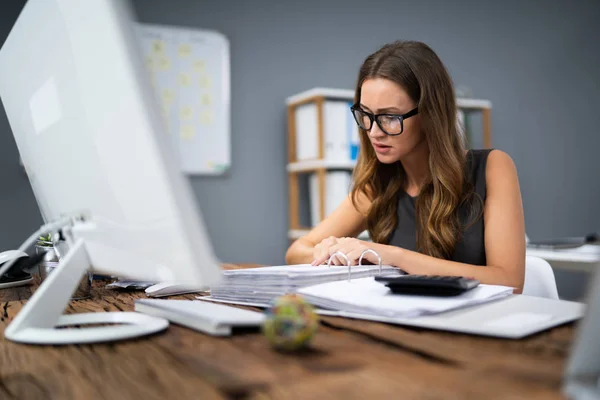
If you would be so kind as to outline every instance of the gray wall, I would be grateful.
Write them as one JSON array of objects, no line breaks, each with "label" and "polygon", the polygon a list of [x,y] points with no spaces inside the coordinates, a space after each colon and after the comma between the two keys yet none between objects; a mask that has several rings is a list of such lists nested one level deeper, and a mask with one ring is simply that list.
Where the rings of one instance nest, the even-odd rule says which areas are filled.
[{"label": "gray wall", "polygon": [[[2,105],[0,101],[0,252],[7,249],[17,248],[20,244],[25,239],[42,224],[42,219],[26,175],[19,163],[19,158],[15,142]],[[10,0],[2,2],[0,9],[0,45],[3,43],[25,2],[21,0]]]},{"label": "gray wall", "polygon": [[[314,1],[287,2],[272,0],[207,2],[190,0],[133,0],[140,21],[214,29],[226,34],[231,44],[232,86],[232,168],[226,176],[214,178],[193,178],[192,182],[202,207],[217,253],[222,260],[232,262],[281,263],[287,246],[286,126],[284,101],[287,96],[315,86],[352,88],[363,58],[384,43],[401,38],[425,41],[436,50],[449,69],[457,85],[469,86],[475,96],[493,101],[493,146],[507,152],[513,157],[519,171],[525,209],[527,232],[533,238],[567,235],[580,235],[600,229],[600,187],[598,155],[600,151],[600,132],[598,128],[600,44],[600,1],[527,1],[513,0],[498,2],[429,0],[425,1]],[[1,183],[11,194],[0,196],[0,242],[4,248],[15,245],[40,219],[25,178],[18,170],[15,146],[3,116],[0,112],[0,141]],[[6,34],[21,1],[11,0],[3,3],[0,13],[0,35]]]},{"label": "gray wall", "polygon": [[381,44],[400,38],[422,40],[431,45],[445,62],[457,84],[470,87],[474,96],[493,101],[493,146],[508,152],[514,159],[520,174],[526,217],[527,233],[533,238],[561,235],[577,235],[600,230],[600,183],[597,156],[600,151],[600,131],[595,115],[600,106],[599,86],[600,45],[600,1],[512,1],[492,2],[470,1],[309,1],[295,2],[265,1],[240,2],[223,0],[218,2],[139,0],[134,2],[140,21],[216,29],[227,35],[231,42],[233,109],[233,167],[228,178],[194,179],[194,186],[204,208],[211,213],[208,222],[219,253],[225,259],[235,261],[281,262],[286,244],[286,127],[284,101],[286,96],[316,86],[353,88],[360,62]]}]

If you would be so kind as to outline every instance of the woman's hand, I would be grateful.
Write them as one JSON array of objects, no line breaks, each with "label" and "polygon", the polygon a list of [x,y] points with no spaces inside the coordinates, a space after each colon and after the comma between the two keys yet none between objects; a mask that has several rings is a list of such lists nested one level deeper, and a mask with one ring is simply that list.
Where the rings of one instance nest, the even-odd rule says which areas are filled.
[{"label": "woman's hand", "polygon": [[313,252],[313,262],[310,264],[314,266],[321,264],[329,259],[329,251],[331,247],[337,244],[338,238],[331,236],[325,239],[324,239],[314,247]]},{"label": "woman's hand", "polygon": [[[323,242],[332,238],[328,238],[315,247],[315,259],[311,265],[319,265],[327,261],[334,253],[339,252],[343,253],[346,257],[350,265],[357,265],[361,254],[366,250],[370,249],[370,243],[354,238],[337,238],[333,244],[329,244],[326,252]],[[367,252],[362,259],[368,261],[374,264],[379,264],[379,259],[371,252]],[[336,265],[346,265],[346,260],[342,257],[336,256],[331,259],[331,264]],[[319,247],[319,253],[317,258],[317,247]]]}]

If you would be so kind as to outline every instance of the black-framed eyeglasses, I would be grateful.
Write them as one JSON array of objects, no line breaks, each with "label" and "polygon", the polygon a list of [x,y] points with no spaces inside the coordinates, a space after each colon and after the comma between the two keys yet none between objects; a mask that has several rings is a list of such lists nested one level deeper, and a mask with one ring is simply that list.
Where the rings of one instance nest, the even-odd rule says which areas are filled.
[{"label": "black-framed eyeglasses", "polygon": [[403,131],[403,121],[406,119],[418,114],[418,107],[416,107],[412,110],[404,114],[376,114],[370,113],[364,110],[357,104],[350,107],[355,120],[359,127],[367,131],[369,131],[372,127],[373,121],[375,120],[380,129],[386,134],[390,136],[395,136],[400,135]]}]

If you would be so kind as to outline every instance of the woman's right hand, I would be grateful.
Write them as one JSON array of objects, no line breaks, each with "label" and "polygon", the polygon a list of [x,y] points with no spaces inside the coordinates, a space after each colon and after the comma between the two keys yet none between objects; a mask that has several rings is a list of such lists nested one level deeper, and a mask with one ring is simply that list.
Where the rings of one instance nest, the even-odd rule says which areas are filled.
[{"label": "woman's right hand", "polygon": [[[338,243],[338,239],[334,236],[331,236],[325,239],[324,239],[314,247],[313,252],[313,260],[312,265],[315,266],[323,263],[322,259],[326,261],[329,259],[329,254],[330,248]],[[338,260],[331,260],[335,265],[340,265],[334,263]]]}]

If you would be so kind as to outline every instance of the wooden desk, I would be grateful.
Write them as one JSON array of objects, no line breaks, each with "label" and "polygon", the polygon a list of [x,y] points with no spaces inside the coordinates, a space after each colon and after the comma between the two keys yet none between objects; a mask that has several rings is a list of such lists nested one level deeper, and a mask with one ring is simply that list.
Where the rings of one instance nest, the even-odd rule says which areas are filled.
[{"label": "wooden desk", "polygon": [[[0,399],[128,399],[297,398],[301,399],[340,398],[475,399],[560,399],[561,376],[574,334],[574,325],[563,326],[523,340],[513,341],[407,328],[377,323],[324,316],[310,350],[294,354],[284,354],[273,351],[260,333],[249,332],[226,338],[211,337],[173,324],[164,332],[150,337],[119,343],[54,347],[23,345],[0,339]],[[71,302],[65,312],[75,312],[132,310],[134,299],[145,296],[138,292],[123,292],[104,288],[106,282],[94,281],[92,299]],[[4,328],[21,308],[35,286],[0,290],[0,330]],[[193,299],[194,294],[175,297]]]}]

